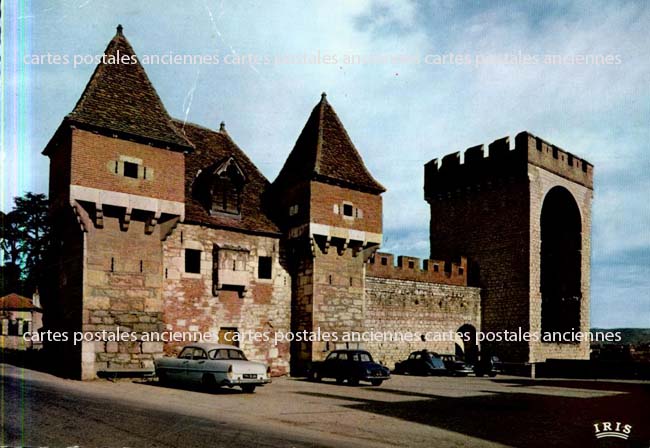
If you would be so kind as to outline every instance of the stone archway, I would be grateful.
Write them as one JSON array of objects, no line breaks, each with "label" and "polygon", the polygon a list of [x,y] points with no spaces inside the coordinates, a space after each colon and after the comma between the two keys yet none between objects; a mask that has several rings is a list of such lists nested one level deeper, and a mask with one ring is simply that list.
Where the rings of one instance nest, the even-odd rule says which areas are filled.
[{"label": "stone archway", "polygon": [[565,187],[557,186],[548,191],[543,203],[540,220],[541,240],[540,265],[540,289],[542,301],[541,316],[541,324],[542,332],[546,332],[580,330],[580,305],[582,297],[581,284],[582,240],[582,227],[580,211],[572,194]]},{"label": "stone archway", "polygon": [[470,364],[474,364],[478,358],[478,346],[476,334],[476,329],[473,325],[467,324],[463,324],[457,331],[457,335],[460,333],[463,337],[457,337],[455,345],[456,349],[456,356],[461,359]]}]

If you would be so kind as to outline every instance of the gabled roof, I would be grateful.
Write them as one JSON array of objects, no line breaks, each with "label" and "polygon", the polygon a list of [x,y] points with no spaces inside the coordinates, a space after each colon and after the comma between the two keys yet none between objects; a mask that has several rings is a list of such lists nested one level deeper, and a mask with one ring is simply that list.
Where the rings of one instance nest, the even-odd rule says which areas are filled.
[{"label": "gabled roof", "polygon": [[292,151],[275,181],[274,185],[285,185],[300,180],[319,180],[377,194],[384,192],[385,188],[374,179],[367,169],[344,127],[333,108],[329,103],[324,92],[320,102],[315,106]]},{"label": "gabled roof", "polygon": [[117,33],[109,43],[104,53],[104,58],[97,66],[84,91],[73,110],[65,119],[69,123],[137,138],[165,147],[178,150],[189,150],[191,145],[174,125],[156,91],[151,83],[130,44],[123,34],[121,24],[117,29]]},{"label": "gabled roof", "polygon": [[[186,184],[185,205],[185,222],[220,228],[227,228],[254,233],[280,235],[280,230],[277,226],[267,215],[262,206],[262,196],[269,186],[269,182],[238,146],[234,142],[223,127],[219,132],[201,126],[176,120],[175,124],[195,146],[195,150],[185,155],[185,180]],[[220,167],[233,163],[241,171],[245,178],[241,201],[241,214],[237,216],[229,216],[225,214],[211,214],[197,195],[196,188],[203,188],[199,183],[201,177],[207,173],[214,174]]]},{"label": "gabled roof", "polygon": [[34,310],[38,308],[34,306],[31,299],[24,297],[14,293],[11,293],[1,298],[0,299],[0,310]]}]

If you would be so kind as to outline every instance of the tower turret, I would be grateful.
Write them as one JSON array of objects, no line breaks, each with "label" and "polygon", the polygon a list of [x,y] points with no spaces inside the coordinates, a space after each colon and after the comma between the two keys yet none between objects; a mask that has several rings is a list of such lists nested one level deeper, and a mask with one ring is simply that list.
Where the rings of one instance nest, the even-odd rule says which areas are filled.
[{"label": "tower turret", "polygon": [[[292,326],[294,331],[346,332],[363,330],[364,312],[365,263],[382,243],[382,194],[385,190],[370,174],[339,118],[324,94],[313,110],[283,168],[272,185],[271,194],[275,215],[285,231],[288,242],[287,257],[293,273],[292,302]],[[335,343],[321,342],[294,344],[292,355],[292,370],[299,371],[310,361],[320,359],[328,349],[334,349]]]},{"label": "tower turret", "polygon": [[[174,125],[120,27],[117,32],[106,48],[103,60],[97,67],[72,112],[66,116],[43,152],[50,158],[50,193],[55,240],[62,245],[55,251],[57,261],[48,303],[52,304],[49,313],[51,326],[68,331],[95,331],[120,329],[124,331],[148,332],[162,330],[162,241],[184,215],[184,153],[193,149],[191,144]],[[93,378],[99,369],[151,367],[153,356],[162,352],[162,345],[131,341],[120,343],[86,342],[69,346],[65,353],[67,360],[60,364],[82,369],[65,373],[82,379]]]}]

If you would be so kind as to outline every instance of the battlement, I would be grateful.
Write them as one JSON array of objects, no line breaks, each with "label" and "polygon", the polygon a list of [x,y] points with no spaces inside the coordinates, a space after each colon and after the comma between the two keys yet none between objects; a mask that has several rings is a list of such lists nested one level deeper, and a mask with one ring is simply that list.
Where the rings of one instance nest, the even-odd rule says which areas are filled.
[{"label": "battlement", "polygon": [[510,136],[498,139],[488,145],[489,153],[485,155],[484,144],[465,149],[462,162],[460,151],[445,156],[440,160],[436,158],[425,164],[425,199],[430,199],[437,193],[448,192],[459,188],[505,178],[526,179],[528,174],[528,164],[535,165],[593,190],[593,165],[586,161],[528,132],[524,131],[516,135],[514,149],[510,144]]},{"label": "battlement", "polygon": [[406,256],[398,256],[396,265],[394,264],[395,256],[389,253],[377,252],[369,261],[367,266],[366,275],[372,277],[416,281],[420,282],[467,286],[467,257],[461,257],[459,261],[455,262],[439,260],[433,260],[427,259],[422,261],[418,258]]}]

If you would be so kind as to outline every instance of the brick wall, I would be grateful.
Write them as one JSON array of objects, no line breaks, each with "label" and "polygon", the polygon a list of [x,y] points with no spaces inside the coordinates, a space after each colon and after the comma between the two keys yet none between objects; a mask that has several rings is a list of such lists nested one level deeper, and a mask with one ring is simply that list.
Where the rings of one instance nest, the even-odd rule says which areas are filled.
[{"label": "brick wall", "polygon": [[[71,183],[75,185],[150,197],[160,199],[184,202],[184,154],[120,139],[107,137],[78,129],[73,129],[72,134],[72,151],[71,160],[72,168]],[[114,170],[115,162],[124,156],[142,161],[142,166],[147,167],[147,179],[135,179],[124,176]]]},{"label": "brick wall", "polygon": [[[311,190],[310,221],[322,224],[376,233],[382,233],[382,200],[380,195],[356,191],[320,182],[312,181],[310,186]],[[354,216],[352,219],[343,215],[343,204],[352,204]],[[334,213],[334,205],[339,206],[338,213]],[[357,216],[356,208],[361,210],[361,214]]]}]

